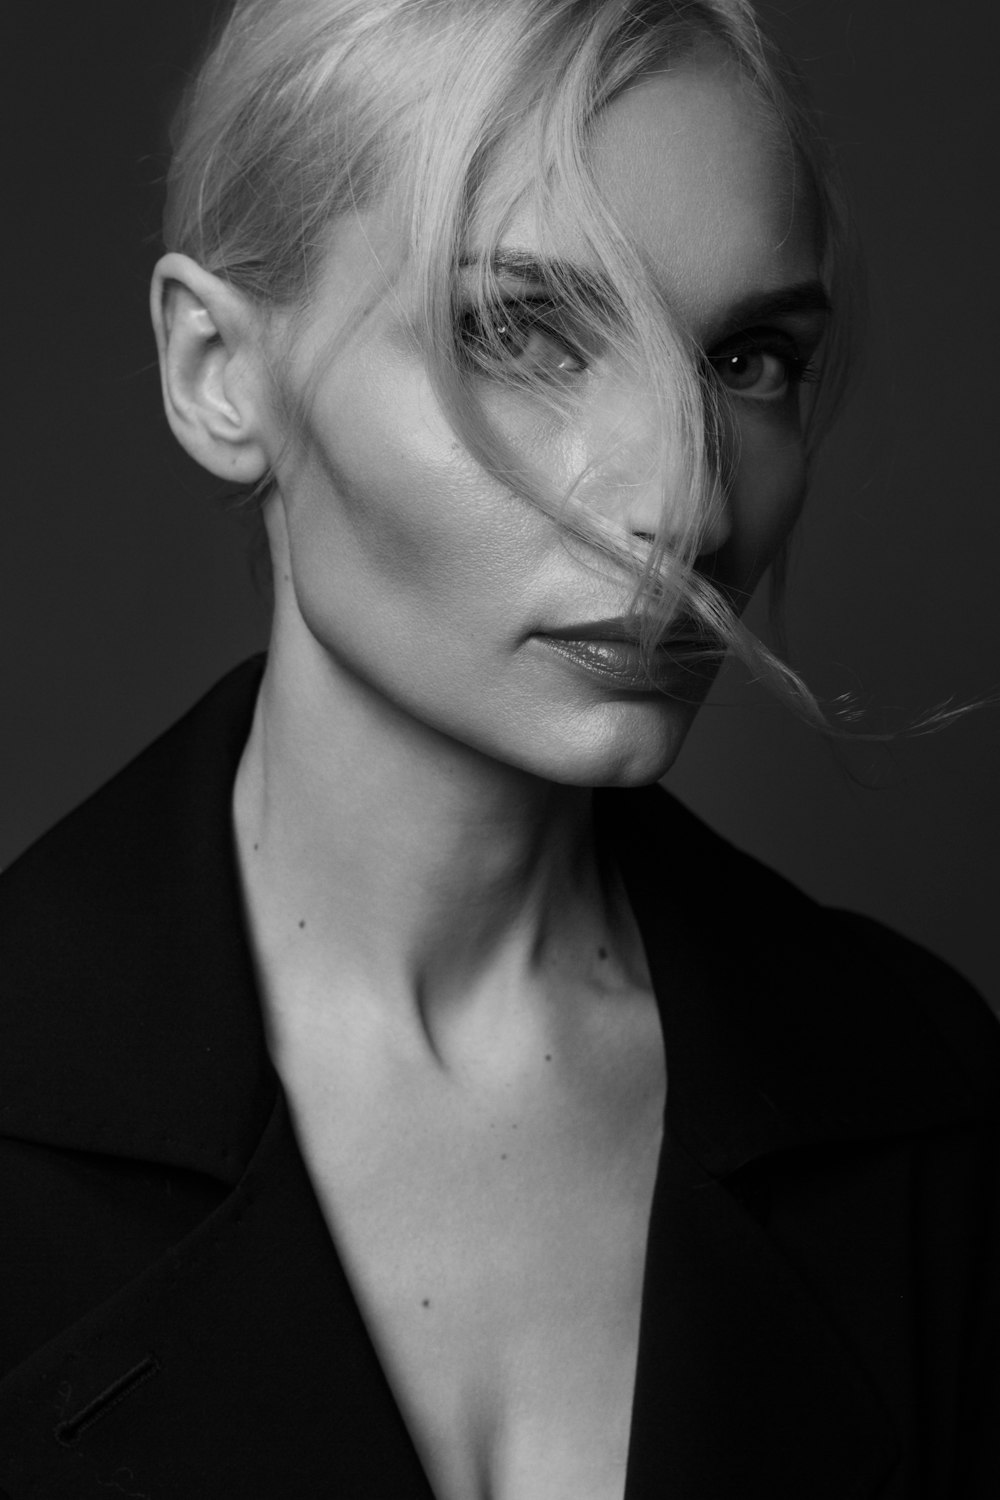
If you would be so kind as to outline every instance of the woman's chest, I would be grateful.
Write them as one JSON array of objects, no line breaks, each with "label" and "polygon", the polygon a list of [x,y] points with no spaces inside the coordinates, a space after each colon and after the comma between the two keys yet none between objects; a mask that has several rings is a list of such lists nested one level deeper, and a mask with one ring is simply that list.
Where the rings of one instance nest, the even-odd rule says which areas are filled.
[{"label": "woman's chest", "polygon": [[336,1124],[322,1101],[287,1077],[300,1144],[319,1202],[390,1386],[439,1500],[620,1500],[624,1486],[638,1342],[648,1220],[661,1136],[662,1091],[638,1089],[614,1122],[566,1107],[486,1111],[433,1105],[421,1110],[415,1098],[368,1099],[364,1117]]}]

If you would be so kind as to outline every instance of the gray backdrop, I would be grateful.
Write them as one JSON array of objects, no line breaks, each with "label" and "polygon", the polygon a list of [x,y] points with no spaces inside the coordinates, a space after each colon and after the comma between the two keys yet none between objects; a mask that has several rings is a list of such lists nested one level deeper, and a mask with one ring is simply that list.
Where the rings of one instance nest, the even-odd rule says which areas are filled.
[{"label": "gray backdrop", "polygon": [[[17,62],[5,87],[8,211],[5,277],[7,475],[0,573],[0,864],[4,863],[146,743],[231,664],[264,643],[267,617],[247,561],[247,530],[216,498],[217,487],[176,450],[163,422],[144,303],[155,241],[165,110],[211,7],[200,0],[95,0],[56,17],[49,7],[8,7],[4,49]],[[946,699],[976,699],[1000,692],[995,559],[1000,553],[996,466],[994,55],[1000,38],[994,6],[903,0],[788,0],[763,7],[805,66],[843,160],[869,256],[873,312],[866,372],[820,471],[795,555],[787,613],[793,661],[823,696],[852,692],[872,708],[872,727],[903,721]],[[712,824],[825,900],[865,910],[930,945],[966,972],[1000,1008],[998,756],[1000,709],[986,707],[943,735],[837,750],[727,671],[669,783]]]}]

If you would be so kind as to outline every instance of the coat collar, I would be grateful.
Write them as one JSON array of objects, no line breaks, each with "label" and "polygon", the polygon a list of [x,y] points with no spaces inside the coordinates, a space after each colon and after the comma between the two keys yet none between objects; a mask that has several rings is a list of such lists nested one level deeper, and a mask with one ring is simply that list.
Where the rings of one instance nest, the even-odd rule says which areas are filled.
[{"label": "coat collar", "polygon": [[[277,1081],[268,1058],[243,920],[231,825],[231,791],[262,674],[262,657],[234,670],[174,727],[18,861],[0,881],[0,945],[5,953],[4,1003],[0,1010],[0,1129],[19,1138],[196,1168],[235,1184],[273,1107]],[[863,920],[827,911],[717,836],[659,788],[598,792],[598,824],[625,879],[645,943],[662,1016],[669,1067],[668,1111],[676,1138],[712,1175],[724,1174],[767,1152],[845,1139],[898,1134],[981,1117],[992,1111],[1000,1048],[995,1027],[950,970]],[[950,1038],[922,1004],[929,973],[941,991]]]}]

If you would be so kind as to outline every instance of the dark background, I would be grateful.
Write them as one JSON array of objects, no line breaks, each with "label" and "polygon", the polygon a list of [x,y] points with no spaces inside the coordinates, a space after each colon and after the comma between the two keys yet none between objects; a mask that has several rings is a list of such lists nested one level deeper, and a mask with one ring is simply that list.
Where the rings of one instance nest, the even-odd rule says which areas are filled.
[{"label": "dark background", "polygon": [[[174,445],[161,414],[145,294],[156,246],[165,115],[212,7],[201,0],[94,0],[74,7],[12,6],[4,23],[5,173],[6,487],[0,568],[0,861],[3,865],[163,728],[230,665],[266,642],[266,611],[248,560],[248,529]],[[806,69],[845,167],[870,264],[872,315],[865,373],[824,459],[796,549],[787,609],[792,661],[825,698],[850,691],[872,709],[871,728],[904,723],[945,699],[974,700],[1000,693],[996,560],[1000,553],[997,460],[995,57],[1000,31],[994,6],[906,0],[770,0],[760,8]],[[968,974],[1000,1009],[1000,794],[997,789],[1000,707],[985,707],[941,735],[837,750],[727,671],[669,783],[715,826],[825,900],[867,911],[928,944]]]}]

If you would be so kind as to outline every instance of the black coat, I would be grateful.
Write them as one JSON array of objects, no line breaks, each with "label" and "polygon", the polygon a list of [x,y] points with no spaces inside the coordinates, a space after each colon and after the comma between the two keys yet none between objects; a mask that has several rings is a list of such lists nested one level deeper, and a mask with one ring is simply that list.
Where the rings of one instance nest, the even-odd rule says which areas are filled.
[{"label": "black coat", "polygon": [[[261,665],[250,662],[221,683],[190,715],[18,861],[0,880],[0,1486],[12,1500],[277,1500],[430,1500],[429,1487],[361,1320],[299,1154],[281,1089],[267,1054],[241,913],[231,834],[230,791],[251,715]],[[667,1123],[651,1215],[626,1500],[858,1500],[867,1497],[997,1500],[1000,1495],[1000,1242],[997,1173],[1000,1031],[977,997],[946,966],[864,918],[825,910],[713,834],[659,789],[598,793],[600,827],[621,867],[644,938],[661,1012],[670,1076]]]}]

